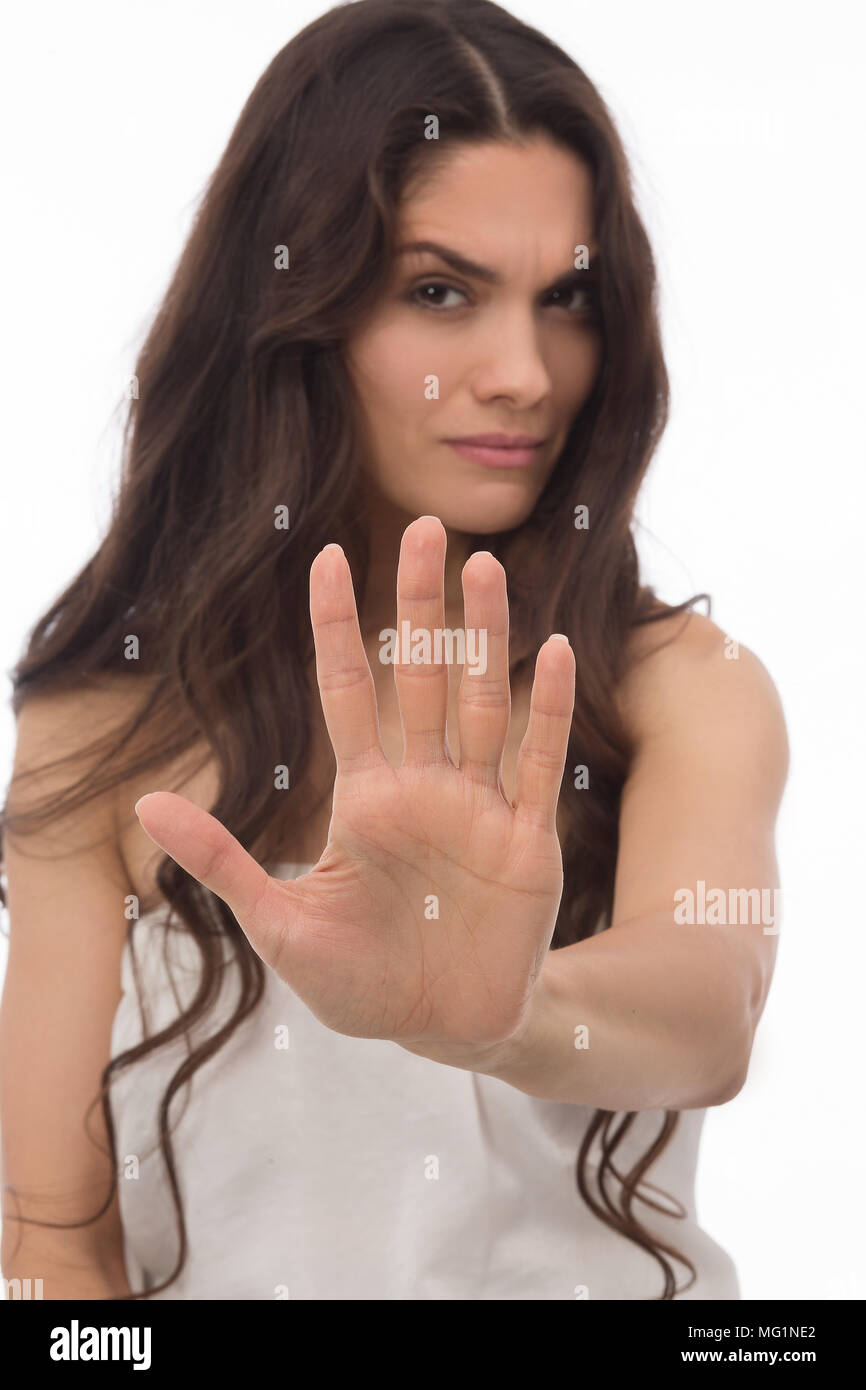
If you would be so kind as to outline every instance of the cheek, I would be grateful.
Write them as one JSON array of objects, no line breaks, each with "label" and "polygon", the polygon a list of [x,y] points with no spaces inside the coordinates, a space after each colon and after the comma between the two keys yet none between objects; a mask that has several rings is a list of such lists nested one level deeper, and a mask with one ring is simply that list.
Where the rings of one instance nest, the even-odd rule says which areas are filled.
[{"label": "cheek", "polygon": [[425,401],[425,379],[436,370],[429,351],[419,344],[417,336],[393,328],[389,331],[381,330],[355,347],[352,357],[353,370],[367,416],[375,434],[381,438],[392,436],[416,419],[426,416],[429,411],[429,402]]},{"label": "cheek", "polygon": [[557,400],[565,407],[577,408],[584,402],[590,393],[600,370],[602,358],[602,341],[599,333],[588,333],[571,346],[571,350],[562,350],[554,356],[553,376],[554,392]]}]

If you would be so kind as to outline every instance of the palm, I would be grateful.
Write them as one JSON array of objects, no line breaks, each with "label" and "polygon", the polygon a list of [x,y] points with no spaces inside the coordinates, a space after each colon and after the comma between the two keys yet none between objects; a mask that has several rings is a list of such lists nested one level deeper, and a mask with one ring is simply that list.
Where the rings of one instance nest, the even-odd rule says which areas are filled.
[{"label": "palm", "polygon": [[[329,1027],[354,1035],[403,1039],[498,1041],[519,1018],[549,942],[561,889],[561,863],[557,836],[529,834],[497,789],[483,800],[469,794],[459,769],[386,768],[368,774],[356,794],[336,790],[329,844],[317,868],[306,879],[286,886],[289,900],[302,896],[283,969],[278,959],[272,963]],[[277,896],[277,919],[286,909]]]},{"label": "palm", "polygon": [[[320,694],[338,765],[328,843],[319,863],[304,877],[286,882],[268,876],[216,820],[182,798],[163,792],[142,808],[144,829],[184,867],[229,904],[256,951],[326,1025],[341,1033],[418,1044],[488,1045],[505,1039],[519,1026],[551,938],[562,887],[561,853],[554,823],[574,694],[574,662],[567,643],[545,643],[537,667],[529,723],[519,756],[515,805],[503,796],[499,771],[509,719],[507,602],[502,568],[490,555],[474,556],[463,571],[466,626],[488,632],[487,672],[463,675],[460,690],[460,767],[453,764],[445,736],[447,668],[443,665],[394,666],[405,742],[402,766],[390,766],[381,748],[373,683],[360,635],[348,567],[341,552],[325,550],[311,570],[311,604]],[[422,517],[405,532],[398,576],[398,626],[407,617],[413,630],[444,628],[444,530],[437,521]]]}]

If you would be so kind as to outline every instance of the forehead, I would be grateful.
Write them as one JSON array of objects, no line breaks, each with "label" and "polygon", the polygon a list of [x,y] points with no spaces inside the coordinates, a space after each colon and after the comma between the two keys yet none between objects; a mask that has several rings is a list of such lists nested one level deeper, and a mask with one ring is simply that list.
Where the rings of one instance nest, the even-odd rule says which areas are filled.
[{"label": "forehead", "polygon": [[575,243],[589,244],[593,239],[593,180],[591,168],[573,151],[546,136],[539,135],[519,144],[492,141],[458,146],[452,151],[432,151],[427,171],[422,151],[397,216],[401,242],[419,240],[441,241],[478,259],[484,254],[488,264],[504,262],[511,256],[532,253],[545,259],[568,257]]}]

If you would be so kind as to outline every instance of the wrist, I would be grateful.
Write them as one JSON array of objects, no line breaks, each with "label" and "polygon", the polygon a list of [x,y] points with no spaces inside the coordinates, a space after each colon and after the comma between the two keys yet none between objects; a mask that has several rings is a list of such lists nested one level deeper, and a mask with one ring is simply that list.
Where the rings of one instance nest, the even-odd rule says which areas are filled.
[{"label": "wrist", "polygon": [[399,1043],[405,1050],[438,1062],[504,1080],[521,1088],[521,1080],[530,1077],[547,1033],[553,997],[552,972],[549,967],[550,952],[536,981],[518,1025],[507,1038],[494,1044]]},{"label": "wrist", "polygon": [[555,955],[549,951],[544,964],[538,976],[519,1025],[510,1037],[487,1052],[476,1069],[533,1094],[534,1079],[539,1069],[540,1061],[549,1052],[548,1041],[551,1031],[551,1021],[555,1014],[557,994],[555,984]]}]

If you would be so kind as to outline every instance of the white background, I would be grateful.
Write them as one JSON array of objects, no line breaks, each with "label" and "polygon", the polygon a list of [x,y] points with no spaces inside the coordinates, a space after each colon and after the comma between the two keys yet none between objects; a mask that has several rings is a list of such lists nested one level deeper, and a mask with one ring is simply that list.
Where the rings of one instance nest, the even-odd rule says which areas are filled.
[{"label": "white background", "polygon": [[[777,838],[785,909],[776,975],[743,1092],[707,1116],[698,1185],[698,1218],[737,1260],[744,1299],[864,1297],[863,914],[854,863],[862,863],[863,693],[863,256],[863,23],[859,4],[610,0],[599,3],[520,2],[510,10],[556,39],[583,66],[613,110],[633,162],[636,190],[660,263],[665,350],[673,384],[673,416],[639,505],[640,543],[648,578],[671,603],[702,589],[713,593],[713,620],[760,655],[781,691],[793,760]],[[30,625],[90,555],[101,533],[118,459],[117,415],[139,344],[186,236],[197,200],[252,86],[277,50],[325,6],[261,1],[80,2],[18,7],[8,26],[0,83],[6,202],[2,233],[3,365],[0,661],[8,674]],[[5,682],[0,713],[0,773],[8,780],[14,733]]]}]

